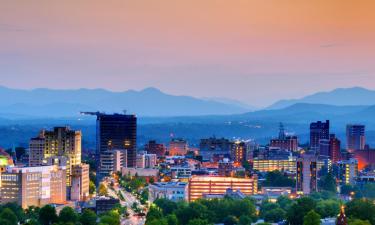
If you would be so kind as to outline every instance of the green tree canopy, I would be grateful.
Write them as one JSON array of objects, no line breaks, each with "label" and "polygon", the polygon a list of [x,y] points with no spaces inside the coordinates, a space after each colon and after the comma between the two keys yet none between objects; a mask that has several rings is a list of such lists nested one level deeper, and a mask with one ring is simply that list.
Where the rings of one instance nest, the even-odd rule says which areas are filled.
[{"label": "green tree canopy", "polygon": [[57,216],[55,207],[54,207],[50,205],[46,205],[40,209],[39,216],[39,222],[43,225],[50,225],[58,221],[58,216]]},{"label": "green tree canopy", "polygon": [[320,215],[313,210],[309,211],[311,212],[308,212],[306,216],[304,216],[303,225],[319,225],[321,224],[321,220],[319,219],[321,219]]}]

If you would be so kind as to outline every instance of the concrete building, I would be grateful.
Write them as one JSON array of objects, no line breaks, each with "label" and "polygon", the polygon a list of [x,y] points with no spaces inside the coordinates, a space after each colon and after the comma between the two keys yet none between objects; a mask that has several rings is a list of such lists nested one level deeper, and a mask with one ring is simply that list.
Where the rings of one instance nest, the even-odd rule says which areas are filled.
[{"label": "concrete building", "polygon": [[262,159],[254,158],[253,161],[253,170],[256,170],[260,172],[266,172],[275,171],[275,170],[288,172],[295,173],[297,169],[296,165],[296,161],[297,161],[296,157],[290,154],[288,157],[279,158],[271,159],[273,158],[267,159]]},{"label": "concrete building", "polygon": [[317,160],[316,156],[312,155],[302,155],[302,157],[298,159],[297,160],[297,165],[296,184],[296,188],[297,194],[309,194],[318,190],[317,187]]},{"label": "concrete building", "polygon": [[172,139],[169,144],[169,155],[172,156],[182,156],[187,154],[188,150],[189,150],[187,141],[183,139]]},{"label": "concrete building", "polygon": [[239,178],[229,177],[207,176],[192,176],[189,180],[189,195],[188,200],[191,202],[203,197],[203,195],[212,194],[226,194],[227,189],[231,189],[235,191],[239,191],[246,195],[252,195],[257,193],[257,177],[255,176],[252,178]]},{"label": "concrete building", "polygon": [[155,167],[157,164],[157,155],[155,154],[145,154],[145,168],[155,168]]},{"label": "concrete building", "polygon": [[127,151],[125,150],[114,150],[113,153],[114,157],[113,158],[114,165],[113,166],[113,172],[121,172],[121,168],[126,167],[127,167]]},{"label": "concrete building", "polygon": [[137,118],[135,115],[117,114],[110,114],[112,115],[97,112],[93,113],[88,112],[87,114],[96,115],[97,117],[97,141],[96,139],[97,146],[98,168],[98,172],[97,176],[99,180],[103,177],[108,175],[114,171],[113,154],[113,150],[123,149],[127,151],[127,167],[136,167],[136,145],[137,123]]},{"label": "concrete building", "polygon": [[30,206],[35,206],[40,207],[49,204],[64,204],[66,201],[66,167],[50,166],[40,166],[38,167],[8,167],[6,172],[1,173],[1,186],[0,184],[1,200],[1,204],[12,202],[18,203],[22,208],[26,208]]},{"label": "concrete building", "polygon": [[71,186],[72,167],[81,164],[81,142],[82,136],[81,131],[76,131],[72,130],[68,127],[55,127],[52,131],[45,130],[41,131],[40,135],[38,137],[31,139],[29,147],[30,154],[29,161],[30,166],[41,166],[47,160],[52,157],[59,156],[65,156],[67,159],[66,169],[67,179],[67,186]]},{"label": "concrete building", "polygon": [[166,146],[163,144],[158,143],[154,140],[150,140],[145,146],[145,151],[149,153],[150,154],[155,154],[158,156],[156,157],[161,157],[165,156],[166,150]]},{"label": "concrete building", "polygon": [[358,175],[358,162],[357,160],[352,158],[352,159],[340,161],[338,163],[338,177],[341,184],[353,184],[355,181]]},{"label": "concrete building", "polygon": [[246,160],[247,152],[247,144],[244,142],[236,141],[232,147],[231,158],[234,162],[234,163],[241,164],[242,164],[243,161]]},{"label": "concrete building", "polygon": [[234,175],[234,165],[233,161],[231,161],[227,158],[224,159],[220,161],[219,160],[218,167],[218,174],[219,176],[228,177],[233,177]]},{"label": "concrete building", "polygon": [[153,184],[149,185],[149,201],[152,202],[156,200],[156,199],[163,198],[176,202],[181,201],[187,201],[188,199],[188,183],[182,182],[158,182]]},{"label": "concrete building", "polygon": [[364,150],[365,148],[365,141],[366,143],[365,136],[365,127],[364,125],[352,124],[348,124],[346,128],[347,148],[347,149],[349,152],[353,152],[356,150]]},{"label": "concrete building", "polygon": [[203,161],[215,161],[215,159],[226,158],[230,157],[231,152],[234,143],[228,139],[222,138],[210,137],[212,138],[205,139],[201,139],[200,144],[200,150],[199,152],[202,157]]},{"label": "concrete building", "polygon": [[145,168],[145,155],[143,154],[137,154],[136,161],[136,168]]},{"label": "concrete building", "polygon": [[298,137],[296,136],[286,135],[283,124],[281,122],[280,124],[279,133],[279,137],[274,139],[271,139],[270,143],[270,147],[277,147],[283,150],[294,151],[298,151]]},{"label": "concrete building", "polygon": [[330,131],[330,125],[329,120],[326,120],[326,122],[318,121],[310,124],[310,149],[317,152],[319,149],[319,141],[322,139],[329,139]]},{"label": "concrete building", "polygon": [[72,177],[71,196],[71,200],[80,201],[84,201],[88,199],[89,197],[89,181],[90,183],[89,174],[89,165],[87,164],[82,164],[80,165],[74,166],[72,172]]}]

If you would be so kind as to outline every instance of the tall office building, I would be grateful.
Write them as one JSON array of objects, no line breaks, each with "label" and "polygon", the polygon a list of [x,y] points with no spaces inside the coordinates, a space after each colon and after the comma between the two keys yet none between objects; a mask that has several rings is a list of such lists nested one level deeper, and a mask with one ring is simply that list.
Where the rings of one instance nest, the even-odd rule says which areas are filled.
[{"label": "tall office building", "polygon": [[354,124],[350,124],[346,126],[347,149],[349,152],[353,152],[356,150],[364,150],[365,148],[365,126],[363,125]]},{"label": "tall office building", "polygon": [[326,122],[318,121],[310,124],[310,146],[311,150],[318,151],[319,149],[319,142],[321,139],[325,139],[328,140],[329,138],[330,130],[329,120],[326,120]]},{"label": "tall office building", "polygon": [[200,145],[200,150],[199,152],[202,157],[203,161],[215,161],[215,159],[218,159],[229,158],[231,153],[232,148],[234,144],[233,142],[227,139],[223,138],[210,137],[212,138],[202,139],[201,138]]},{"label": "tall office building", "polygon": [[136,145],[137,123],[137,119],[135,115],[117,114],[110,114],[96,113],[97,117],[97,157],[99,157],[99,166],[98,164],[99,177],[107,176],[114,170],[113,165],[113,150],[126,150],[127,154],[127,167],[136,167]]},{"label": "tall office building", "polygon": [[302,155],[302,157],[298,159],[297,160],[297,164],[296,185],[296,190],[298,194],[309,194],[313,192],[317,191],[317,159],[315,155]]},{"label": "tall office building", "polygon": [[7,170],[0,175],[0,184],[1,202],[2,204],[12,202],[18,203],[22,208],[26,208],[30,206],[35,206],[40,207],[47,204],[66,204],[66,167],[50,166],[40,166],[38,167],[8,167]]},{"label": "tall office building", "polygon": [[247,151],[247,144],[244,142],[236,141],[232,147],[231,158],[235,163],[242,163],[245,159],[246,161]]},{"label": "tall office building", "polygon": [[45,130],[41,131],[38,137],[31,139],[29,147],[30,153],[29,162],[30,166],[38,166],[45,165],[49,158],[62,156],[67,158],[66,162],[67,186],[71,186],[72,167],[76,166],[81,164],[81,142],[82,136],[81,131],[76,131],[72,130],[68,127],[55,127],[52,131]]},{"label": "tall office building", "polygon": [[336,134],[330,134],[329,145],[329,156],[332,162],[334,163],[338,162],[341,158],[341,141],[334,135]]},{"label": "tall office building", "polygon": [[89,174],[89,165],[87,164],[80,164],[82,165],[77,165],[72,168],[72,181],[71,196],[71,200],[82,201],[86,201],[89,197],[89,181],[90,183]]}]

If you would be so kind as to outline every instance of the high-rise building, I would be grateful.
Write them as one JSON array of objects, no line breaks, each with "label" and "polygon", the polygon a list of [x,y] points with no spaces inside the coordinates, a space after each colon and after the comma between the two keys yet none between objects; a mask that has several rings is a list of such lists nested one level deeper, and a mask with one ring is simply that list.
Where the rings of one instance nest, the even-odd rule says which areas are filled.
[{"label": "high-rise building", "polygon": [[298,150],[298,138],[299,137],[295,136],[286,135],[283,124],[281,123],[280,122],[279,134],[278,138],[272,139],[271,139],[270,143],[270,147],[272,147],[279,148],[283,150],[296,151]]},{"label": "high-rise building", "polygon": [[320,139],[319,142],[319,155],[321,156],[325,156],[329,157],[330,153],[330,140],[328,139]]},{"label": "high-rise building", "polygon": [[212,194],[225,194],[228,189],[236,190],[241,192],[246,195],[253,195],[257,193],[257,177],[255,176],[251,178],[239,178],[229,177],[207,176],[192,176],[189,180],[189,201],[191,202],[203,197],[203,195]]},{"label": "high-rise building", "polygon": [[171,140],[169,144],[169,154],[170,156],[181,155],[186,155],[188,151],[188,144],[186,140],[182,139],[175,139],[175,138]]},{"label": "high-rise building", "polygon": [[329,145],[329,156],[332,162],[334,163],[338,162],[341,158],[341,141],[334,135],[336,134],[330,134]]},{"label": "high-rise building", "polygon": [[309,194],[313,192],[317,191],[317,159],[315,155],[302,155],[302,157],[298,159],[297,160],[297,164],[296,185],[296,190],[298,194]]},{"label": "high-rise building", "polygon": [[76,131],[72,130],[68,127],[55,127],[52,131],[45,130],[41,131],[39,136],[31,139],[29,147],[30,154],[29,161],[30,166],[40,166],[46,163],[50,157],[63,156],[67,158],[66,165],[67,182],[67,186],[71,186],[72,167],[81,164],[81,142],[82,136],[81,131]]},{"label": "high-rise building", "polygon": [[66,204],[66,167],[50,166],[40,166],[38,167],[8,167],[7,170],[0,175],[0,183],[1,203],[17,202],[22,208],[26,208],[30,206],[35,206],[40,207],[47,204]]},{"label": "high-rise building", "polygon": [[137,154],[136,159],[136,168],[143,168],[144,170],[145,166],[145,155],[143,154]]},{"label": "high-rise building", "polygon": [[71,200],[82,201],[87,200],[89,197],[89,181],[90,183],[89,174],[89,165],[87,164],[80,164],[82,165],[77,165],[72,168],[72,179],[71,196]]},{"label": "high-rise building", "polygon": [[231,157],[231,158],[235,163],[239,164],[246,160],[247,152],[247,144],[244,142],[236,141],[238,142],[235,142],[232,148]]},{"label": "high-rise building", "polygon": [[156,154],[158,158],[159,157],[163,157],[165,155],[166,151],[166,146],[163,144],[158,143],[154,140],[150,140],[145,146],[145,151],[148,153],[152,154]]},{"label": "high-rise building", "polygon": [[364,150],[365,148],[365,126],[363,125],[354,124],[350,124],[346,126],[347,149],[349,152],[353,152],[356,150]]},{"label": "high-rise building", "polygon": [[121,170],[123,167],[127,167],[127,151],[125,150],[113,150],[113,154],[114,156],[113,161],[114,163],[113,168],[113,172],[121,172]]},{"label": "high-rise building", "polygon": [[109,175],[114,170],[113,165],[113,150],[127,150],[127,167],[136,167],[136,145],[137,123],[137,119],[135,115],[115,114],[110,114],[96,113],[97,117],[97,155],[99,158],[98,173],[99,171],[99,178],[105,176]]},{"label": "high-rise building", "polygon": [[330,129],[329,120],[326,120],[326,122],[318,121],[310,124],[310,146],[311,150],[318,151],[319,149],[319,141],[322,139],[329,139]]},{"label": "high-rise building", "polygon": [[338,164],[338,177],[341,184],[353,184],[358,175],[358,162],[356,159],[352,158],[348,160],[339,161]]}]

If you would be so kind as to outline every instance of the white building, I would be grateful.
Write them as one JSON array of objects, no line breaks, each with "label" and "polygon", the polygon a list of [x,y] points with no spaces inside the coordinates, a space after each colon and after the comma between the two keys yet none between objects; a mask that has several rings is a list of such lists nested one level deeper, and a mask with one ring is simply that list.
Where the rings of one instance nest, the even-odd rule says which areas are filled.
[{"label": "white building", "polygon": [[145,168],[154,168],[157,164],[157,155],[155,154],[145,154]]},{"label": "white building", "polygon": [[156,199],[163,198],[173,201],[177,202],[178,201],[187,201],[188,199],[188,183],[182,182],[158,182],[149,186],[149,201],[152,202],[156,200]]}]

